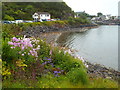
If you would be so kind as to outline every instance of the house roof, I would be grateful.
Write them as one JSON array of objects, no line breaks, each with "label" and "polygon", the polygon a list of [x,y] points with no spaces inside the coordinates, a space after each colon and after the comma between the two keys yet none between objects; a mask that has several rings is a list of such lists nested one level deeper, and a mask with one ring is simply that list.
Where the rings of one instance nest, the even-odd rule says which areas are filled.
[{"label": "house roof", "polygon": [[42,14],[49,14],[51,13],[45,12],[37,12],[35,13]]}]

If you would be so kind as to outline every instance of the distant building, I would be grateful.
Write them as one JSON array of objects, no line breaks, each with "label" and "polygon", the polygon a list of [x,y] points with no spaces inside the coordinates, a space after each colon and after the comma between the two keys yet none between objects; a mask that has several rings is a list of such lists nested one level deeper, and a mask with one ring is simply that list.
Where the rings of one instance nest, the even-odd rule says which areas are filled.
[{"label": "distant building", "polygon": [[94,17],[90,20],[95,21],[99,20],[99,17]]},{"label": "distant building", "polygon": [[120,20],[120,16],[118,16],[119,21]]},{"label": "distant building", "polygon": [[106,20],[106,15],[102,15],[98,18],[101,20]]},{"label": "distant building", "polygon": [[101,15],[98,17],[94,17],[90,20],[96,21],[100,21],[111,20],[112,18],[113,17],[109,14],[107,15]]},{"label": "distant building", "polygon": [[85,13],[85,11],[80,11],[82,12],[75,12],[74,18],[80,17],[81,14]]},{"label": "distant building", "polygon": [[46,12],[37,12],[32,15],[32,16],[35,22],[40,21],[42,21],[50,19],[51,16],[50,13]]},{"label": "distant building", "polygon": [[107,14],[109,15],[106,15],[106,20],[108,20],[112,19],[112,18],[111,14]]}]

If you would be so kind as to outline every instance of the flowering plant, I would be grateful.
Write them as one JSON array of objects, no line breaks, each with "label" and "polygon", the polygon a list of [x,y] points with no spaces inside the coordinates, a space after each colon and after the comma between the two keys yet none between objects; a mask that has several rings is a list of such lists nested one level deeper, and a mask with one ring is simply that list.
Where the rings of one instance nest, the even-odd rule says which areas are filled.
[{"label": "flowering plant", "polygon": [[19,38],[13,37],[11,42],[10,40],[8,43],[9,44],[11,49],[17,49],[18,54],[20,55],[19,59],[23,58],[21,59],[27,59],[27,61],[29,57],[31,57],[35,59],[37,59],[38,55],[37,51],[40,49],[40,45],[36,44],[40,41],[33,38],[24,38],[26,37],[22,38]]}]

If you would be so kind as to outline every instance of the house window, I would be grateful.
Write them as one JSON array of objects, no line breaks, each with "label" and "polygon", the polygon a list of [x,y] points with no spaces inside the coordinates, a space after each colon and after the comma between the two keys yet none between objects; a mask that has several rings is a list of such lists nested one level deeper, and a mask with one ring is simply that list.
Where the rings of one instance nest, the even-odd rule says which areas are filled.
[{"label": "house window", "polygon": [[48,17],[49,17],[49,14],[45,15]]}]

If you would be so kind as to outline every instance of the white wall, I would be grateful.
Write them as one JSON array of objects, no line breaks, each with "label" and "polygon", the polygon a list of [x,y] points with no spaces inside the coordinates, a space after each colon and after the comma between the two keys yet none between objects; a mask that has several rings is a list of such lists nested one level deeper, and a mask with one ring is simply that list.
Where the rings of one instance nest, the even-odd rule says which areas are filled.
[{"label": "white wall", "polygon": [[[40,19],[50,19],[50,17],[50,14],[40,14]],[[47,15],[48,15],[49,15],[48,17]]]}]

